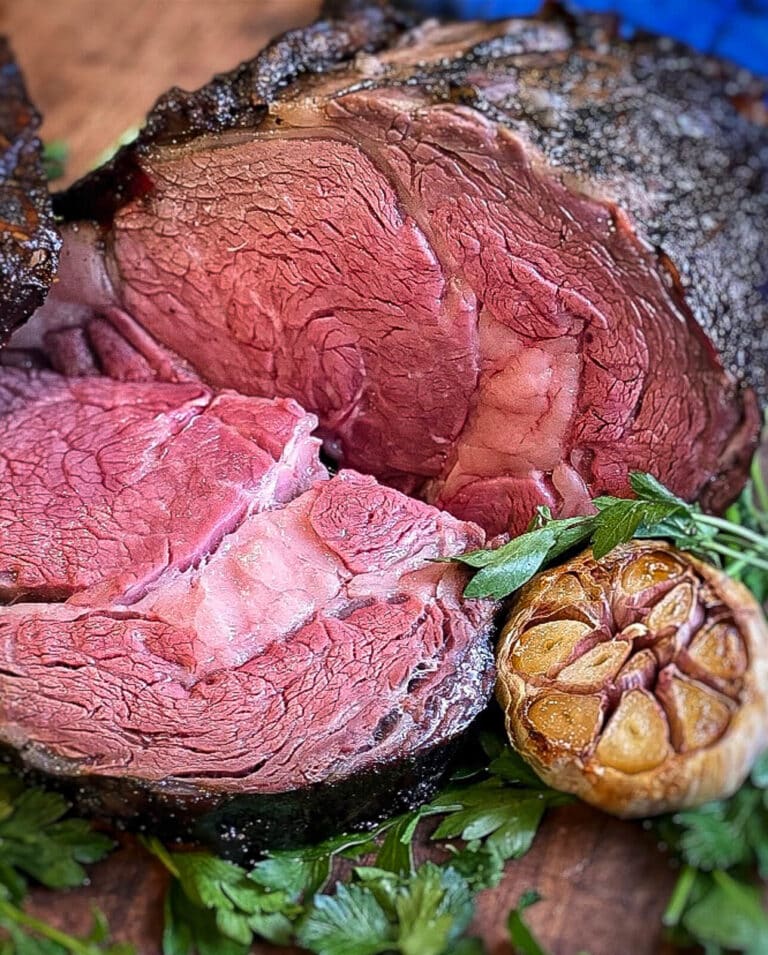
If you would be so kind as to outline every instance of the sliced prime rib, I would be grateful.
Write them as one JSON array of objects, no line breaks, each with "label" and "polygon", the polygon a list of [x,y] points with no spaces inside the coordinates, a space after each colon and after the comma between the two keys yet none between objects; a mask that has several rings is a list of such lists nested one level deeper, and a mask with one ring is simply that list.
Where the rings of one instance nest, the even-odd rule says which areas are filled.
[{"label": "sliced prime rib", "polygon": [[523,527],[537,503],[567,514],[582,511],[595,493],[627,494],[630,469],[650,470],[680,494],[717,510],[740,490],[759,424],[755,395],[731,376],[745,371],[764,396],[768,348],[767,131],[747,117],[758,86],[747,74],[663,40],[621,41],[596,22],[549,18],[483,24],[407,26],[387,5],[334,4],[338,16],[279,39],[260,56],[193,94],[173,90],[158,103],[136,142],[56,200],[58,211],[69,220],[59,287],[17,343],[34,347],[57,327],[108,321],[136,347],[155,375],[195,373],[212,385],[265,396],[290,395],[319,417],[326,446],[340,461],[482,524],[490,532]]},{"label": "sliced prime rib", "polygon": [[138,598],[157,577],[173,568],[182,570],[198,562],[249,514],[284,504],[327,473],[318,460],[319,441],[311,436],[317,420],[288,399],[268,400],[226,393],[215,396],[201,384],[117,383],[104,377],[65,378],[52,372],[0,368],[0,599],[64,600],[90,587],[90,600],[96,587],[104,597]]},{"label": "sliced prime rib", "polygon": [[4,345],[13,330],[24,321],[43,303],[56,270],[61,241],[55,224],[42,162],[42,148],[37,133],[40,123],[40,117],[29,100],[22,77],[6,40],[0,36],[0,348]]},{"label": "sliced prime rib", "polygon": [[329,478],[317,459],[318,441],[308,435],[314,420],[291,402],[217,393],[193,384],[122,382],[102,377],[64,379],[53,373],[0,368],[2,599],[0,610],[0,743],[28,769],[55,777],[91,812],[201,839],[238,858],[270,845],[319,837],[336,828],[368,822],[424,800],[440,779],[456,741],[489,700],[494,674],[489,639],[494,605],[461,598],[465,577],[456,566],[435,560],[484,544],[482,530],[350,470]]}]

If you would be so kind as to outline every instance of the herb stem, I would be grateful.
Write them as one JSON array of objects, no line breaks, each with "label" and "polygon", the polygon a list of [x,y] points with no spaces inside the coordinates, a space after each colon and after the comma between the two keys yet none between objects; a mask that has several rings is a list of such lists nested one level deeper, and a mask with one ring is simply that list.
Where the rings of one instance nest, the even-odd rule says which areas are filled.
[{"label": "herb stem", "polygon": [[58,944],[73,955],[93,955],[93,947],[83,942],[26,913],[6,900],[0,898],[0,915],[23,927],[32,931],[54,943]]},{"label": "herb stem", "polygon": [[180,873],[166,847],[155,837],[139,837],[145,849],[153,855],[163,864],[170,874],[176,878],[180,878]]},{"label": "herb stem", "polygon": [[662,923],[669,928],[679,925],[695,883],[697,875],[696,869],[690,865],[685,865],[678,878],[666,909],[662,917]]},{"label": "herb stem", "polygon": [[707,549],[719,554],[764,570],[768,572],[768,561],[759,557],[751,551],[740,552],[715,541],[711,541],[707,542]]},{"label": "herb stem", "polygon": [[695,518],[696,522],[715,528],[721,531],[731,537],[739,537],[749,541],[755,545],[762,553],[768,553],[768,538],[764,535],[760,534],[740,525],[734,524],[724,519],[712,515],[704,514],[697,514]]},{"label": "herb stem", "polygon": [[[758,452],[753,459],[750,471],[750,477],[753,488],[757,506],[759,511],[763,512],[764,517],[768,522],[768,489],[762,467],[760,453]],[[768,416],[766,420],[768,425]]]}]

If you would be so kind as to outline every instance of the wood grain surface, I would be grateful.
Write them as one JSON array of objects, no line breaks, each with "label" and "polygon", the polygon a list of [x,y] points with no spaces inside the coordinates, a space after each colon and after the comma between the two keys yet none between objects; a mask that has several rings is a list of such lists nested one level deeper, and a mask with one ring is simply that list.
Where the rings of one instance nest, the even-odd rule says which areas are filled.
[{"label": "wood grain surface", "polygon": [[[197,87],[215,73],[253,55],[270,35],[311,20],[319,4],[312,0],[7,0],[0,0],[0,32],[10,35],[35,100],[45,116],[43,131],[47,139],[65,139],[70,149],[68,180],[82,173],[127,128],[137,124],[158,95],[170,86]],[[648,832],[578,806],[552,812],[529,855],[509,867],[502,886],[480,896],[475,926],[494,955],[511,952],[505,932],[506,915],[524,890],[537,887],[545,899],[530,911],[530,921],[554,955],[574,955],[584,949],[592,955],[659,955],[663,950],[660,916],[676,875]],[[107,913],[117,938],[133,941],[140,955],[159,953],[164,874],[129,836],[118,852],[93,870],[91,886],[67,893],[35,892],[33,911],[69,931],[86,930],[93,905]],[[254,949],[264,955],[273,950],[267,945]]]}]

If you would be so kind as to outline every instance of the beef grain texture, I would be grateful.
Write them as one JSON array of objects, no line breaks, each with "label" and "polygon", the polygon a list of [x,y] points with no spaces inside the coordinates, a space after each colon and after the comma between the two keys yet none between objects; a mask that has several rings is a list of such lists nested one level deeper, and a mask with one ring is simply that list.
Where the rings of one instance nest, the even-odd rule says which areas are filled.
[{"label": "beef grain texture", "polygon": [[6,40],[0,36],[0,348],[4,345],[13,330],[24,321],[43,303],[56,270],[61,241],[54,223],[50,199],[41,160],[41,144],[37,134],[40,118],[28,98],[22,77]]},{"label": "beef grain texture", "polygon": [[64,378],[53,373],[0,368],[0,541],[0,581],[0,741],[28,769],[46,773],[71,786],[85,809],[202,838],[231,855],[251,852],[261,844],[318,837],[328,830],[372,820],[427,797],[443,772],[453,744],[488,701],[494,680],[489,638],[493,605],[460,597],[466,577],[458,567],[433,561],[484,544],[480,529],[348,470],[329,480],[310,433],[316,420],[288,400],[250,398],[189,383],[121,382],[102,377]]},{"label": "beef grain texture", "polygon": [[31,324],[18,344],[36,345],[56,326],[107,319],[145,350],[154,371],[169,351],[212,385],[263,395],[289,395],[318,415],[327,449],[347,464],[495,531],[522,528],[538,503],[566,515],[582,511],[594,493],[627,494],[629,469],[650,470],[679,493],[717,510],[740,489],[759,425],[755,398],[724,370],[712,343],[766,395],[768,132],[746,118],[757,83],[744,73],[660,39],[623,43],[592,21],[576,24],[560,19],[509,20],[494,24],[422,24],[408,30],[388,8],[356,5],[348,19],[327,20],[279,39],[256,59],[192,94],[173,90],[156,105],[144,132],[111,163],[58,198],[58,210],[71,220],[56,299]]},{"label": "beef grain texture", "polygon": [[52,373],[0,368],[0,600],[65,600],[87,590],[92,600],[95,587],[103,597],[139,598],[156,578],[170,569],[182,571],[200,561],[245,515],[286,503],[327,473],[318,460],[319,442],[310,435],[317,422],[292,401],[249,398],[232,393],[213,394],[201,384],[127,383],[118,386],[108,378],[64,378]]}]

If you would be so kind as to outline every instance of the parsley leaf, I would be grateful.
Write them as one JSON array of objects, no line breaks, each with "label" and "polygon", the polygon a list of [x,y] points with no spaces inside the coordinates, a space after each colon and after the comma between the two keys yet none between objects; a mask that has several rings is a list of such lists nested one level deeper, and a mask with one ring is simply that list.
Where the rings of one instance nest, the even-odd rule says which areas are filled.
[{"label": "parsley leaf", "polygon": [[262,937],[276,944],[288,944],[292,935],[292,921],[300,911],[295,901],[295,873],[293,869],[283,869],[285,886],[278,887],[277,869],[272,871],[266,885],[259,881],[256,873],[249,874],[241,867],[202,851],[170,853],[155,839],[145,840],[146,847],[162,862],[174,877],[166,899],[164,916],[163,955],[186,955],[191,952],[207,955],[220,951],[230,955],[247,952],[255,937]]},{"label": "parsley leaf", "polygon": [[632,539],[642,527],[646,533],[652,533],[655,526],[684,512],[686,505],[661,501],[633,500],[624,500],[612,498],[599,498],[594,501],[599,513],[595,518],[595,528],[592,538],[592,548],[594,557],[598,560],[605,556],[616,547]]},{"label": "parsley leaf", "polygon": [[768,753],[755,764],[749,781],[730,799],[708,803],[696,809],[680,812],[657,823],[662,838],[677,851],[685,863],[700,870],[728,869],[738,866],[745,868],[757,867],[762,877],[768,877]]},{"label": "parsley leaf", "polygon": [[523,586],[541,569],[575,548],[590,542],[596,560],[604,557],[617,546],[635,537],[668,539],[682,549],[690,550],[715,563],[726,560],[726,569],[735,576],[751,580],[756,594],[768,596],[768,539],[765,535],[768,516],[763,508],[768,506],[768,493],[759,470],[754,470],[748,498],[743,498],[740,508],[731,512],[729,520],[702,513],[698,505],[689,505],[671,492],[651,475],[640,472],[630,474],[630,482],[636,497],[632,499],[601,496],[592,501],[597,513],[583,517],[553,519],[548,508],[538,507],[528,530],[499,548],[474,551],[452,558],[476,571],[464,590],[467,597],[502,599]]},{"label": "parsley leaf", "polygon": [[330,879],[336,857],[356,858],[375,849],[375,836],[394,825],[396,820],[389,820],[374,832],[343,834],[328,839],[314,846],[272,852],[252,870],[251,877],[265,888],[282,889],[294,898],[304,895],[311,895],[320,890]]},{"label": "parsley leaf", "polygon": [[396,952],[402,955],[439,955],[455,951],[454,944],[466,929],[473,915],[472,896],[467,882],[450,867],[444,869],[428,861],[411,875],[403,877],[377,868],[359,868],[354,871],[358,881],[348,885],[338,884],[335,895],[315,895],[297,932],[298,943],[318,955],[374,955],[385,952]]},{"label": "parsley leaf", "polygon": [[764,879],[768,874],[768,753],[754,765],[749,782],[730,799],[711,803],[694,810],[678,813],[658,824],[662,837],[685,861],[664,916],[664,923],[676,933],[674,939],[684,945],[690,944],[691,939],[700,943],[713,955],[727,951],[747,952],[753,955],[768,950],[766,942],[767,917],[761,906],[761,897],[753,877],[755,868]]},{"label": "parsley leaf", "polygon": [[322,895],[315,896],[312,907],[298,932],[298,939],[302,946],[321,955],[373,955],[380,952],[391,951],[394,933],[386,912],[371,890],[363,885],[345,885],[341,883],[334,896]]},{"label": "parsley leaf", "polygon": [[756,887],[739,882],[723,871],[716,871],[705,877],[705,885],[699,897],[686,911],[681,923],[691,936],[706,947],[708,955],[737,951],[753,955],[763,955],[768,949],[768,917],[762,907],[760,890]]},{"label": "parsley leaf", "polygon": [[433,841],[460,838],[467,844],[460,850],[448,847],[453,854],[450,862],[477,890],[496,886],[500,882],[506,861],[521,857],[529,850],[546,810],[572,801],[572,797],[548,788],[507,744],[498,749],[494,738],[483,741],[492,758],[488,768],[491,777],[468,785],[455,785],[443,791],[422,810],[422,814],[441,814],[443,818],[431,836]]},{"label": "parsley leaf", "polygon": [[64,819],[71,805],[62,796],[39,788],[25,788],[24,782],[3,768],[0,772],[0,882],[8,891],[11,899],[19,901],[26,892],[26,875],[50,888],[66,888],[81,885],[86,879],[84,865],[98,861],[113,848],[113,840],[93,831],[89,823],[79,819]]},{"label": "parsley leaf", "polygon": [[460,837],[468,842],[485,838],[485,845],[503,859],[519,858],[529,849],[547,806],[555,802],[565,801],[565,797],[556,796],[546,797],[539,792],[508,788],[501,780],[491,779],[462,790],[449,789],[430,805],[435,810],[450,810],[433,834],[432,839],[446,839]]},{"label": "parsley leaf", "polygon": [[544,949],[536,939],[531,930],[524,919],[523,914],[527,908],[541,900],[540,894],[534,890],[529,890],[520,897],[517,907],[509,913],[507,925],[511,942],[516,955],[548,955]]}]

